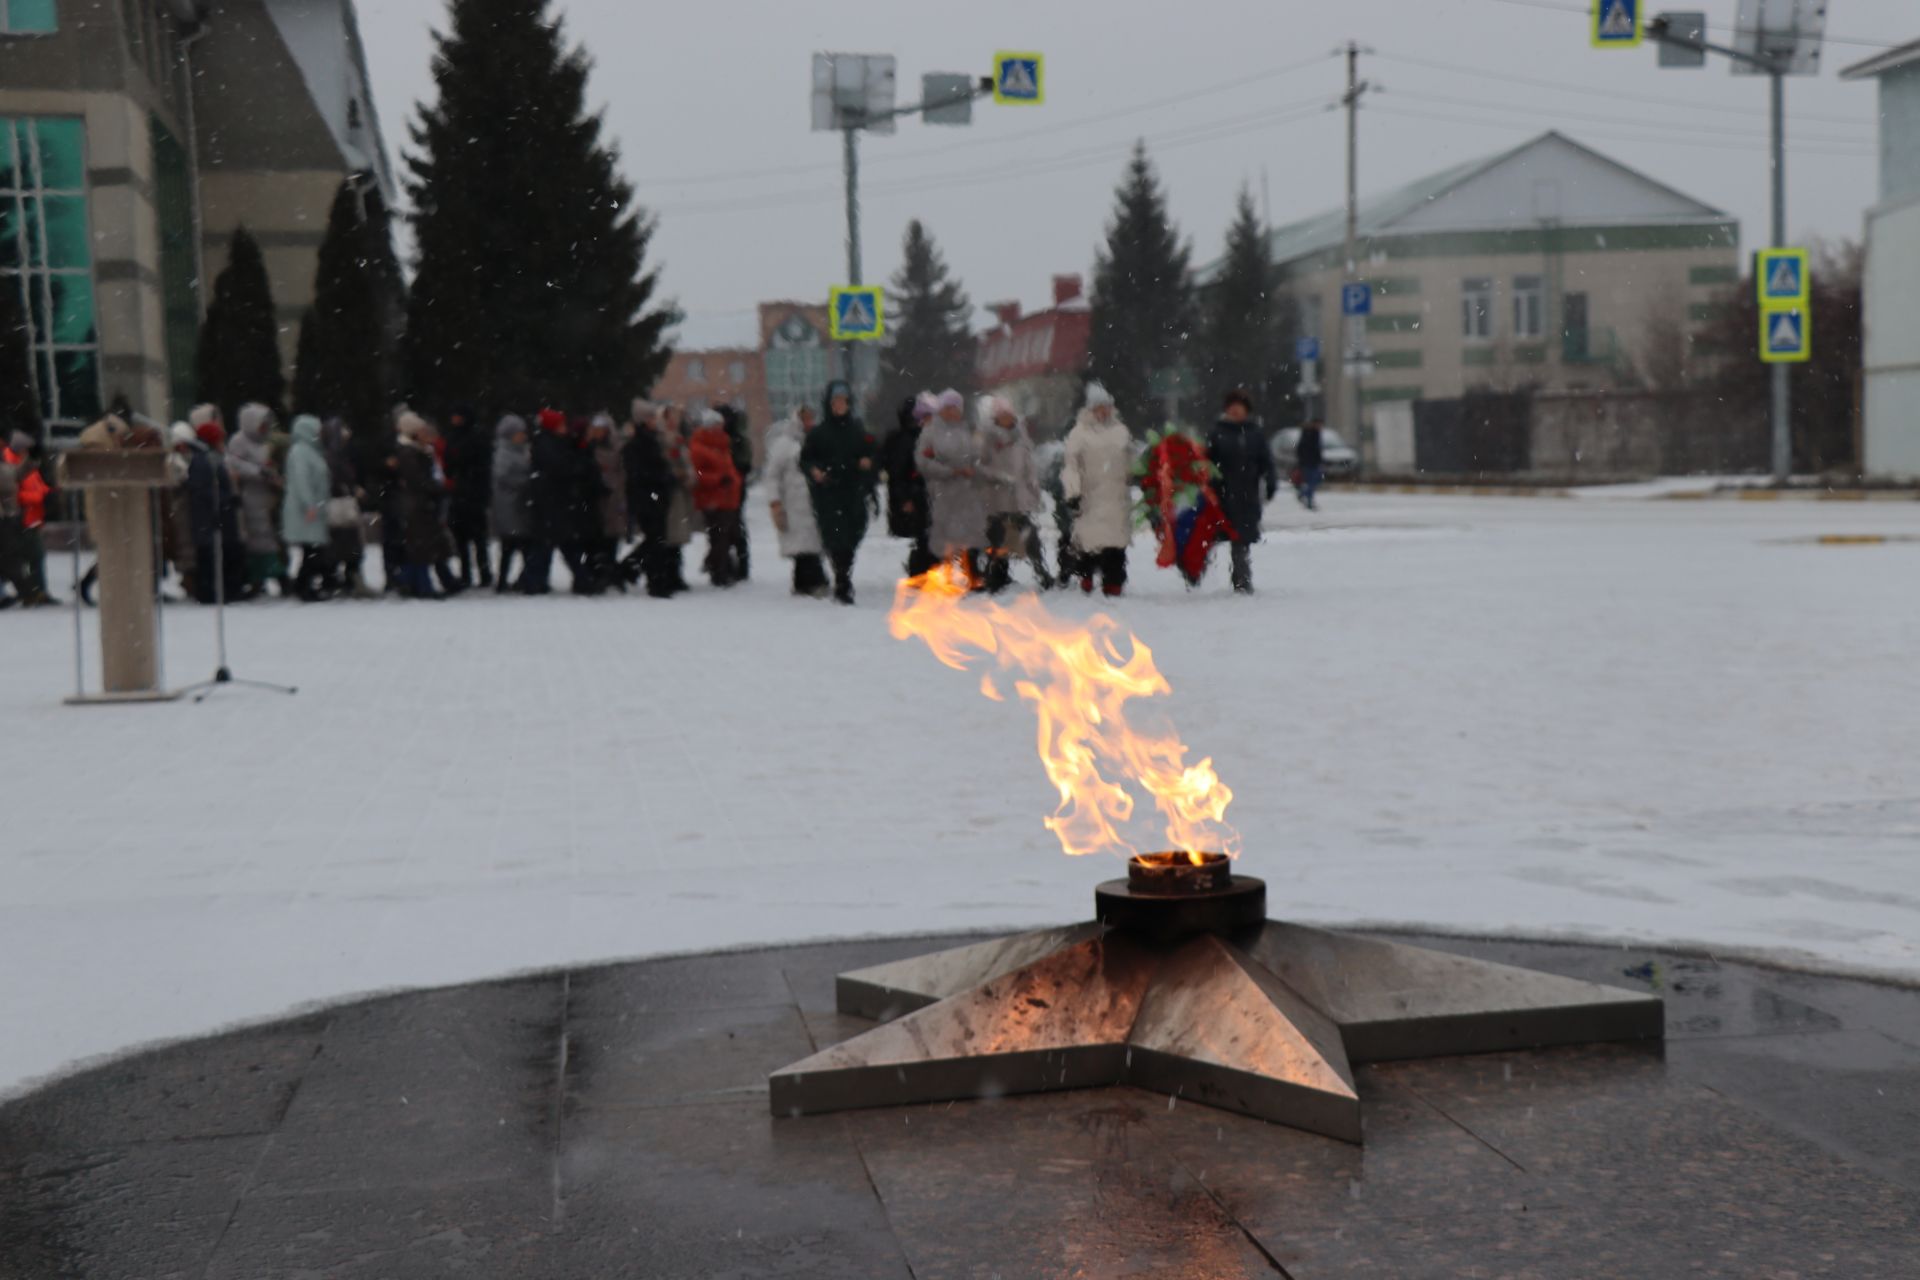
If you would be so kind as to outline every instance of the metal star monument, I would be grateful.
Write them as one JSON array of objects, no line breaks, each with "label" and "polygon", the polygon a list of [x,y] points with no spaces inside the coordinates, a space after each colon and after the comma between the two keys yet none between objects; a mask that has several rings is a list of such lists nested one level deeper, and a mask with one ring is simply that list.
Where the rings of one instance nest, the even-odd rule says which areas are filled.
[{"label": "metal star monument", "polygon": [[1604,1041],[1659,1040],[1665,1028],[1660,997],[1402,944],[1266,920],[1264,882],[1232,874],[1224,856],[1144,855],[1129,863],[1129,877],[1098,886],[1095,921],[1005,938],[842,974],[837,981],[838,1010],[884,1024],[776,1072],[769,1078],[771,1111],[782,1116],[1053,1090],[1129,1084],[1352,1142],[1361,1141],[1361,1114],[1351,1067],[1360,1063]]}]

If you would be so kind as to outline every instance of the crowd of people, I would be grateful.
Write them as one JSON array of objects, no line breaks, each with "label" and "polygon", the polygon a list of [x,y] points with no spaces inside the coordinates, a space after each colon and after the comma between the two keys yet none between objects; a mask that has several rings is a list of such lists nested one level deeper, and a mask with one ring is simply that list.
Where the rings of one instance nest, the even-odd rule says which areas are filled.
[{"label": "crowd of people", "polygon": [[[1280,486],[1279,469],[1247,392],[1232,392],[1207,437],[1174,441],[1204,460],[1183,506],[1135,500],[1154,493],[1165,444],[1143,451],[1104,387],[1092,382],[1062,445],[1043,463],[1028,423],[997,394],[968,403],[958,391],[923,392],[899,405],[895,430],[878,441],[856,415],[851,386],[836,380],[821,399],[768,428],[758,472],[744,415],[727,405],[692,410],[636,398],[627,415],[505,414],[489,429],[465,408],[434,421],[405,407],[395,410],[391,449],[358,450],[344,421],[299,414],[284,431],[268,406],[243,405],[231,433],[219,408],[203,404],[164,434],[171,483],[160,495],[163,557],[195,600],[239,602],[275,592],[310,602],[340,595],[442,599],[469,589],[548,595],[556,556],[568,567],[570,591],[584,596],[640,588],[659,598],[688,590],[686,552],[698,532],[706,537],[701,569],[716,588],[747,580],[752,569],[745,511],[751,482],[763,492],[795,595],[854,602],[853,561],[874,518],[905,543],[910,577],[947,562],[981,591],[1004,591],[1024,564],[1035,586],[1122,595],[1136,527],[1150,525],[1166,547],[1186,543],[1203,500],[1212,523],[1186,576],[1197,582],[1214,539],[1229,542],[1232,587],[1252,591],[1251,545],[1259,540],[1263,508]],[[16,436],[0,463],[0,581],[13,587],[7,603],[50,603],[40,539],[50,490],[29,438]],[[1311,507],[1320,472],[1318,425],[1302,430],[1293,478],[1302,502]],[[111,416],[104,439],[162,440],[154,423],[133,428]],[[1058,536],[1055,561],[1047,561],[1039,522],[1050,505]],[[371,587],[364,567],[371,544],[382,551],[382,587]]]}]

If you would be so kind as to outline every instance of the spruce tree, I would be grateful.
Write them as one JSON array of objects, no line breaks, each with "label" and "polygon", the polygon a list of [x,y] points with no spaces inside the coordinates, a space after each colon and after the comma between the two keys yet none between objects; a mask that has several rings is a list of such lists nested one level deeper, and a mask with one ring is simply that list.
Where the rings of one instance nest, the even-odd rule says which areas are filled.
[{"label": "spruce tree", "polygon": [[910,221],[903,242],[903,265],[890,282],[888,326],[893,341],[882,353],[882,373],[876,406],[868,420],[890,425],[899,402],[921,390],[953,388],[970,395],[975,386],[975,343],[970,322],[973,308],[958,282],[954,280],[933,238],[919,220]]},{"label": "spruce tree", "polygon": [[1160,425],[1166,416],[1162,402],[1151,394],[1154,375],[1171,376],[1183,366],[1194,321],[1189,245],[1183,244],[1169,217],[1165,196],[1142,141],[1136,144],[1127,172],[1116,193],[1114,214],[1095,265],[1091,304],[1092,322],[1088,359],[1090,376],[1101,381],[1114,396],[1122,415],[1137,429]]},{"label": "spruce tree", "polygon": [[1202,393],[1212,405],[1237,386],[1250,390],[1271,422],[1275,395],[1285,394],[1282,372],[1291,361],[1291,310],[1277,290],[1277,274],[1273,266],[1265,228],[1259,220],[1249,190],[1241,188],[1234,221],[1227,232],[1224,255],[1216,277],[1202,295],[1202,341],[1193,358]]},{"label": "spruce tree", "polygon": [[14,431],[24,431],[36,438],[41,437],[43,425],[31,371],[31,336],[22,300],[20,275],[0,274],[0,443],[4,443]]},{"label": "spruce tree", "polygon": [[388,430],[388,411],[396,398],[395,365],[400,338],[397,322],[402,304],[390,219],[377,186],[368,188],[349,177],[337,190],[317,262],[313,304],[302,323],[293,393],[295,410],[345,418],[358,441],[375,442]]},{"label": "spruce tree", "polygon": [[413,402],[433,410],[472,401],[485,413],[530,409],[548,401],[577,410],[618,409],[663,372],[670,354],[662,334],[675,317],[670,307],[648,308],[658,277],[643,265],[653,226],[616,170],[617,152],[601,138],[601,120],[584,109],[589,60],[579,48],[568,48],[547,0],[452,0],[449,28],[438,36],[433,71],[439,98],[414,125],[410,185],[418,253],[408,312],[408,362]]},{"label": "spruce tree", "polygon": [[198,398],[219,406],[229,423],[235,422],[239,406],[257,401],[279,411],[286,389],[281,360],[275,308],[261,250],[251,234],[239,226],[230,239],[227,265],[216,279],[213,298],[201,327],[197,366]]}]

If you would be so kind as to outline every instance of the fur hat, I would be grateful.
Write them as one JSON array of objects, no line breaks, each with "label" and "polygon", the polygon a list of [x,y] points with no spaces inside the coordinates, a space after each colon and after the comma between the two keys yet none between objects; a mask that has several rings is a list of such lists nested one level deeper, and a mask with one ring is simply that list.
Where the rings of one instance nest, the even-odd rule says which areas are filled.
[{"label": "fur hat", "polygon": [[168,445],[173,448],[190,447],[196,443],[197,438],[194,429],[186,422],[182,421],[173,423],[168,432]]},{"label": "fur hat", "polygon": [[937,411],[937,400],[931,392],[922,391],[914,399],[913,416],[918,420],[924,421],[934,416]]},{"label": "fur hat", "polygon": [[1085,407],[1094,408],[1102,406],[1112,407],[1115,403],[1112,395],[1099,381],[1090,381],[1087,385],[1085,391]]},{"label": "fur hat", "polygon": [[192,408],[188,418],[188,424],[196,430],[210,422],[217,423],[221,421],[221,412],[218,407],[210,403],[203,403]]},{"label": "fur hat", "polygon": [[429,429],[426,420],[419,415],[409,411],[399,415],[396,425],[396,432],[402,441],[418,441]]},{"label": "fur hat", "polygon": [[240,429],[243,433],[257,437],[264,434],[273,420],[273,412],[268,406],[257,403],[249,403],[242,406],[238,415]]},{"label": "fur hat", "polygon": [[631,403],[631,421],[637,424],[649,422],[656,416],[660,407],[646,397],[635,397]]},{"label": "fur hat", "polygon": [[717,410],[709,408],[700,411],[695,420],[698,427],[723,426],[725,420]]},{"label": "fur hat", "polygon": [[942,391],[937,398],[936,403],[937,410],[943,412],[949,409],[959,410],[964,409],[964,397],[954,388],[949,388]]}]

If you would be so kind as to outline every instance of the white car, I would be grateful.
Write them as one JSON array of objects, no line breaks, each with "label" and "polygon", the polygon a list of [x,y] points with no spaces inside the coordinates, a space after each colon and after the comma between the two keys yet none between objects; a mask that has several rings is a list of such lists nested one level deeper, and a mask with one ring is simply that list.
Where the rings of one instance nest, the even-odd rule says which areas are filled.
[{"label": "white car", "polygon": [[[1357,473],[1359,465],[1358,453],[1333,430],[1322,428],[1323,472],[1326,478],[1349,478]],[[1296,426],[1280,430],[1274,438],[1272,445],[1276,462],[1283,476],[1291,472],[1295,465],[1296,450],[1301,431]]]}]

